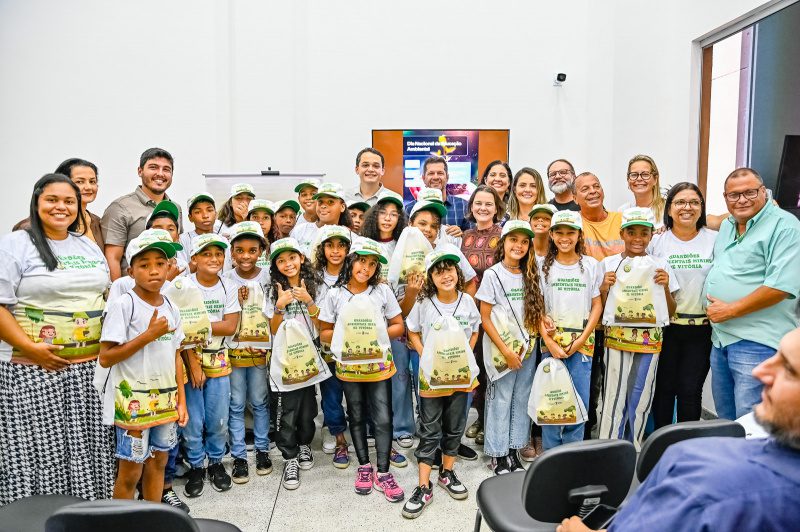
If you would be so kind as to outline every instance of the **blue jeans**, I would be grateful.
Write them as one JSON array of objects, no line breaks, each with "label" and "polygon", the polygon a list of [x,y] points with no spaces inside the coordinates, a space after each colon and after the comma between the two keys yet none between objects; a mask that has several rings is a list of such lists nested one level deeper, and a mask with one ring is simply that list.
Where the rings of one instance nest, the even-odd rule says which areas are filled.
[{"label": "blue jeans", "polygon": [[335,436],[343,433],[347,428],[345,412],[342,405],[344,394],[342,383],[337,377],[335,373],[335,363],[328,363],[330,371],[331,369],[332,376],[320,383],[321,403],[323,414],[323,425],[328,427],[329,433]]},{"label": "blue jeans", "polygon": [[[391,346],[393,359],[396,369],[395,375],[391,377],[393,424],[393,438],[397,438],[414,435],[416,431],[413,402],[411,393],[413,389],[418,395],[419,356],[417,352],[407,347],[404,340],[391,340]],[[417,394],[417,404],[420,402]]]},{"label": "blue jeans", "polygon": [[251,405],[253,416],[253,427],[255,439],[255,449],[259,451],[269,451],[268,433],[269,429],[269,412],[267,372],[266,366],[262,365],[248,367],[233,367],[230,377],[231,396],[230,400],[229,427],[231,446],[231,453],[234,458],[246,458],[245,429],[244,411],[247,401]]},{"label": "blue jeans", "polygon": [[761,401],[761,393],[763,385],[752,374],[752,370],[759,364],[775,354],[776,350],[768,346],[747,340],[741,340],[722,348],[712,347],[711,354],[712,388],[713,397],[717,414],[720,418],[733,420],[751,412],[754,406]]},{"label": "blue jeans", "polygon": [[531,356],[523,362],[521,368],[511,372],[489,384],[486,392],[485,437],[484,451],[487,456],[494,457],[508,456],[510,449],[519,449],[528,444],[530,437],[530,420],[527,409],[536,363],[536,356]]},{"label": "blue jeans", "polygon": [[[590,389],[590,382],[592,362],[592,358],[578,352],[563,360],[569,372],[576,390],[579,395],[584,406],[588,410],[588,404]],[[553,448],[562,444],[584,440],[585,422],[573,425],[542,425],[542,443],[545,450]],[[543,359],[552,356],[548,353],[542,353]]]},{"label": "blue jeans", "polygon": [[147,460],[152,457],[154,452],[164,452],[168,453],[177,446],[177,424],[175,421],[140,430],[141,436],[131,436],[128,431],[119,427],[115,427],[116,437],[116,444],[115,457],[122,460],[142,464]]},{"label": "blue jeans", "polygon": [[207,378],[202,389],[196,389],[189,384],[185,386],[186,403],[189,416],[189,420],[183,432],[187,459],[192,468],[204,467],[207,456],[209,465],[221,462],[226,452],[231,393],[230,380],[229,376]]}]

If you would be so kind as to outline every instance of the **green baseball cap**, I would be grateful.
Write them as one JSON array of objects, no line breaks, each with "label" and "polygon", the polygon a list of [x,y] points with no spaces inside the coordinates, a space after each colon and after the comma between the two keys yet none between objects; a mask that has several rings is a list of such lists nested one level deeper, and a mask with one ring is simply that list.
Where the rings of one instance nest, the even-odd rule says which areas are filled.
[{"label": "green baseball cap", "polygon": [[274,204],[268,200],[260,199],[254,199],[249,203],[248,208],[248,215],[253,212],[257,210],[264,210],[270,213],[270,214],[274,214]]},{"label": "green baseball cap", "polygon": [[274,241],[270,248],[270,261],[273,261],[277,256],[286,251],[294,251],[302,254],[299,243],[294,237],[287,237]]},{"label": "green baseball cap", "polygon": [[413,206],[410,213],[410,216],[414,216],[417,212],[426,210],[436,212],[443,220],[447,213],[447,210],[443,203],[435,201],[422,200],[418,200]]},{"label": "green baseball cap", "polygon": [[277,202],[273,203],[274,209],[275,214],[285,208],[290,208],[297,214],[301,209],[299,203],[295,200],[289,199],[281,202]]},{"label": "green baseball cap", "polygon": [[177,223],[180,217],[180,212],[177,204],[169,200],[163,200],[157,204],[148,220],[153,219],[157,215],[161,213],[166,213]]},{"label": "green baseball cap", "polygon": [[364,256],[371,255],[375,256],[381,264],[388,264],[388,260],[384,254],[383,248],[377,241],[364,237],[359,237],[353,242],[350,251],[351,255],[353,253]]},{"label": "green baseball cap", "polygon": [[578,230],[582,230],[582,218],[579,212],[568,210],[563,210],[555,213],[552,218],[551,223],[551,230],[558,226],[567,226]]},{"label": "green baseball cap", "polygon": [[125,254],[128,265],[130,265],[136,256],[146,251],[155,249],[161,251],[168,259],[175,257],[176,253],[183,248],[180,244],[173,242],[171,237],[167,231],[159,229],[150,229],[142,232],[139,236],[135,238],[128,244]]},{"label": "green baseball cap", "polygon": [[640,207],[633,207],[627,209],[622,212],[622,218],[621,229],[635,225],[639,225],[654,228],[655,226],[655,220],[652,209]]},{"label": "green baseball cap", "polygon": [[210,233],[199,235],[194,239],[191,256],[193,256],[199,253],[208,246],[215,245],[225,250],[229,247],[229,242],[223,237],[213,232]]},{"label": "green baseball cap", "polygon": [[191,212],[191,210],[195,204],[201,201],[206,201],[215,206],[215,201],[213,197],[207,193],[199,193],[191,196],[187,202],[187,210]]},{"label": "green baseball cap", "polygon": [[536,212],[546,212],[553,216],[557,212],[557,208],[551,204],[536,204],[529,213],[527,217],[532,218]]},{"label": "green baseball cap", "polygon": [[417,197],[417,201],[421,200],[437,202],[444,203],[442,191],[440,189],[423,187],[418,193]]},{"label": "green baseball cap", "polygon": [[299,193],[303,189],[307,187],[318,189],[320,186],[320,181],[317,179],[311,178],[309,179],[305,179],[301,181],[295,186],[294,191],[295,193]]},{"label": "green baseball cap", "polygon": [[530,223],[522,220],[508,220],[503,226],[501,233],[501,238],[512,232],[517,231],[524,233],[531,238],[534,238],[535,234],[531,228]]},{"label": "green baseball cap", "polygon": [[232,198],[240,194],[246,194],[255,199],[256,195],[253,186],[247,183],[238,183],[231,186],[229,198]]},{"label": "green baseball cap", "polygon": [[399,194],[391,190],[385,188],[377,195],[377,204],[388,202],[394,203],[401,211],[403,209],[404,205],[403,197]]},{"label": "green baseball cap", "polygon": [[370,206],[367,202],[359,200],[354,198],[347,202],[347,209],[357,209],[361,210],[365,212],[369,210]]},{"label": "green baseball cap", "polygon": [[460,262],[460,256],[452,245],[448,244],[442,244],[436,249],[425,256],[425,268],[427,272],[437,263],[446,260],[450,260],[456,263],[456,264]]},{"label": "green baseball cap", "polygon": [[231,246],[237,238],[248,236],[255,237],[261,241],[262,245],[266,247],[266,241],[261,226],[257,222],[249,221],[243,221],[233,225],[229,230],[229,235]]},{"label": "green baseball cap", "polygon": [[327,182],[328,183],[323,183],[319,186],[316,194],[314,194],[313,199],[316,200],[323,196],[327,196],[345,200],[343,188],[341,184],[337,183]]},{"label": "green baseball cap", "polygon": [[320,228],[317,238],[317,242],[320,244],[332,238],[340,238],[352,243],[353,237],[352,232],[346,227],[338,225],[326,225]]}]

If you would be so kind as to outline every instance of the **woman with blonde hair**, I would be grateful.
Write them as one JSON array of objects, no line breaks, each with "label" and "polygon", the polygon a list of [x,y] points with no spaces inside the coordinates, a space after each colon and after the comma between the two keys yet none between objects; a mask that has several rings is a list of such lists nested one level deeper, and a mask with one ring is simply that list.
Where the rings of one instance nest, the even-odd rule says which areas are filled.
[{"label": "woman with blonde hair", "polygon": [[663,224],[663,217],[665,200],[661,193],[658,168],[653,158],[647,155],[638,154],[634,156],[628,163],[627,177],[628,187],[634,195],[634,203],[627,202],[618,209],[619,213],[632,206],[649,208],[653,211],[656,222],[656,228],[660,228]]},{"label": "woman with blonde hair", "polygon": [[510,220],[520,220],[529,221],[529,215],[534,205],[541,203],[546,203],[545,191],[541,175],[535,169],[528,167],[522,167],[515,175],[511,185],[511,192],[508,203],[508,214]]}]

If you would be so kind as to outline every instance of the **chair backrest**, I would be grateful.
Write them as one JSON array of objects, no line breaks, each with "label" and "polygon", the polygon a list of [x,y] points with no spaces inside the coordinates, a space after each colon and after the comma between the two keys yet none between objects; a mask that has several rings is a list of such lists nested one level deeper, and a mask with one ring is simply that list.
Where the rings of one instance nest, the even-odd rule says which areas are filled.
[{"label": "chair backrest", "polygon": [[662,427],[653,432],[645,441],[642,447],[636,467],[638,481],[643,482],[668,447],[673,444],[685,440],[704,437],[745,437],[746,432],[743,426],[734,421],[720,419],[683,422]]},{"label": "chair backrest", "polygon": [[199,532],[197,525],[187,514],[176,508],[163,504],[142,501],[120,500],[99,500],[75,504],[60,509],[46,521],[45,532],[79,532],[99,530],[114,532],[135,532],[165,530],[172,532]]},{"label": "chair backrest", "polygon": [[[556,522],[573,515],[579,515],[586,502],[596,505],[601,503],[616,507],[623,501],[630,487],[636,462],[636,453],[633,444],[625,440],[588,440],[561,445],[547,451],[533,463],[527,471],[522,490],[522,502],[528,514],[537,521]],[[597,497],[590,496],[592,492],[598,493]],[[586,493],[585,499],[580,493]]]}]

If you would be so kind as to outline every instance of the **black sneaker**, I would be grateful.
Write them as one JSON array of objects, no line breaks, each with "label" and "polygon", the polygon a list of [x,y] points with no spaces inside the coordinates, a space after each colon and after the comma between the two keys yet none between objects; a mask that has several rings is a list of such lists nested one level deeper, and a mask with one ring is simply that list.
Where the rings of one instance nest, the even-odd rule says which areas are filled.
[{"label": "black sneaker", "polygon": [[200,496],[203,492],[205,479],[205,468],[199,467],[201,468],[191,468],[187,474],[187,482],[184,487],[184,492],[186,496],[191,498]]},{"label": "black sneaker", "polygon": [[518,455],[518,451],[515,449],[510,449],[508,456],[508,464],[511,472],[522,471],[526,471],[520,460]]},{"label": "black sneaker", "polygon": [[300,469],[298,459],[295,458],[287,460],[284,464],[284,469],[282,481],[283,487],[288,490],[293,490],[298,488],[300,484],[300,475],[299,471]]},{"label": "black sneaker", "polygon": [[234,483],[241,484],[247,483],[249,480],[249,469],[247,460],[242,458],[234,458],[233,467],[231,476]]},{"label": "black sneaker", "polygon": [[273,469],[273,465],[267,451],[256,451],[256,471],[258,475],[266,475],[271,473]]},{"label": "black sneaker", "polygon": [[221,492],[229,490],[232,484],[230,475],[226,471],[224,466],[222,463],[210,464],[208,470],[208,477],[213,488],[217,491]]},{"label": "black sneaker", "polygon": [[508,456],[503,456],[501,457],[492,458],[491,464],[490,466],[496,476],[510,473],[511,471],[510,467],[508,463]]},{"label": "black sneaker", "polygon": [[477,460],[478,456],[477,452],[468,446],[464,445],[465,444],[460,444],[458,450],[458,457],[464,460],[473,461]]},{"label": "black sneaker", "polygon": [[304,470],[308,470],[312,468],[314,464],[314,459],[311,450],[310,446],[306,445],[299,445],[299,452],[297,458],[299,465],[300,469]]},{"label": "black sneaker", "polygon": [[468,496],[468,492],[465,486],[460,482],[453,470],[441,470],[438,479],[438,485],[446,490],[453,499],[460,500],[466,499]]},{"label": "black sneaker", "polygon": [[437,470],[441,468],[442,464],[442,450],[437,448],[431,467],[432,469]]},{"label": "black sneaker", "polygon": [[427,489],[418,485],[414,490],[409,500],[404,505],[401,512],[403,517],[410,519],[414,519],[420,515],[432,499],[432,486],[429,482]]},{"label": "black sneaker", "polygon": [[183,502],[172,488],[168,488],[163,491],[162,498],[162,503],[166,504],[184,511],[188,514],[190,511],[189,506],[184,502]]}]

